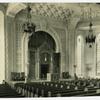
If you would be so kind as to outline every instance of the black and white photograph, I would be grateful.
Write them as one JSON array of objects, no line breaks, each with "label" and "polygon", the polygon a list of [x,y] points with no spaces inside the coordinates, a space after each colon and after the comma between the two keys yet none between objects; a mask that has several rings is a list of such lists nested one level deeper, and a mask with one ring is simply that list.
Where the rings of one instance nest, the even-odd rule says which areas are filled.
[{"label": "black and white photograph", "polygon": [[89,2],[83,3],[79,2],[75,3],[74,2],[70,3],[64,2],[63,3],[57,2],[49,3],[51,2],[7,2],[1,3],[0,1],[0,98],[44,98],[63,97],[67,98],[72,97],[91,97],[100,96],[100,2],[93,2],[95,3]]}]

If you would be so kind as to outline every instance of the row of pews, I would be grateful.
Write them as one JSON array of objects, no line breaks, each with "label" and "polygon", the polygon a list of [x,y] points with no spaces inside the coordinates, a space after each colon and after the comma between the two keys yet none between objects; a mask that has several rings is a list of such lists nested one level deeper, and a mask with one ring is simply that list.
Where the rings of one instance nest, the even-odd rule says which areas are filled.
[{"label": "row of pews", "polygon": [[16,83],[14,87],[16,91],[22,95],[22,96],[29,97],[62,97],[77,96],[96,96],[100,95],[100,80],[98,79],[77,79],[79,80],[64,81],[48,82],[39,82],[23,83]]},{"label": "row of pews", "polygon": [[0,84],[0,98],[14,98],[25,97],[20,94],[15,91],[17,90],[12,89],[7,83],[5,84]]}]

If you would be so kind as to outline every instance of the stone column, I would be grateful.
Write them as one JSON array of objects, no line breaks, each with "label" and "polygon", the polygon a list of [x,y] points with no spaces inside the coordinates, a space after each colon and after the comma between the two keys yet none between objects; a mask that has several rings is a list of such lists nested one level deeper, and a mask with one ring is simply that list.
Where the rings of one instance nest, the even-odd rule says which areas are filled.
[{"label": "stone column", "polygon": [[29,73],[29,53],[28,46],[29,38],[32,34],[25,33],[26,35],[24,43],[25,44],[24,47],[25,45],[24,50],[23,55],[24,53],[23,57],[25,58],[23,58],[24,62],[23,60],[24,64],[23,63],[25,70],[25,82],[27,82]]},{"label": "stone column", "polygon": [[21,41],[22,45],[21,43],[21,51],[22,57],[21,55],[22,59],[21,60],[22,62],[21,67],[22,65],[21,70],[23,73],[25,70],[25,49],[26,51],[25,44],[28,43],[24,41],[27,40],[26,34],[24,33],[22,38]]},{"label": "stone column", "polygon": [[[11,79],[11,72],[15,71],[14,70],[15,65],[16,67],[16,63],[14,66],[14,52],[15,54],[14,49],[14,40],[15,42],[14,37],[15,33],[13,29],[14,29],[14,18],[7,16],[6,15],[4,19],[6,20],[5,23],[2,22],[3,20],[1,19],[2,21],[1,21],[1,26],[2,26],[0,29],[1,33],[3,33],[5,38],[4,39],[4,43],[5,41],[4,46],[5,44],[4,49],[5,47],[4,51],[5,55],[4,55],[5,57],[4,61],[5,59],[5,66],[4,64],[5,70],[4,75],[5,73],[5,78],[3,79],[7,79],[5,80],[10,81]],[[1,15],[1,18],[2,18],[2,14],[0,11]],[[0,38],[0,42],[3,42],[1,40]],[[2,47],[1,49],[0,53],[2,51]],[[4,25],[3,27],[2,24],[4,24]],[[3,59],[2,56],[1,59]],[[1,70],[3,70],[2,68]],[[5,26],[7,27],[4,27]]]},{"label": "stone column", "polygon": [[72,66],[74,66],[76,62],[75,61],[76,57],[75,56],[76,51],[75,50],[76,46],[75,48],[75,41],[76,31],[75,33],[77,22],[78,24],[79,19],[75,18],[73,18],[68,25],[68,31],[69,45],[69,74],[72,76],[74,76],[73,70],[74,72],[74,67]]}]

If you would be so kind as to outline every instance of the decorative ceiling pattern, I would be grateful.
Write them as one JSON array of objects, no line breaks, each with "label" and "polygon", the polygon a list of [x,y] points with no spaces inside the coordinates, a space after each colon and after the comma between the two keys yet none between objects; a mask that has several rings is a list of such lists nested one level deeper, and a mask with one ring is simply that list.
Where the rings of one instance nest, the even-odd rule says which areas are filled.
[{"label": "decorative ceiling pattern", "polygon": [[[100,15],[100,6],[99,4],[89,3],[91,4],[85,3],[81,4],[83,3],[30,3],[31,9],[32,7],[32,12],[34,15],[38,15],[48,17],[59,20],[63,20],[64,21],[69,20],[74,17],[77,17],[83,19],[81,20],[85,19],[89,19],[90,13],[90,7],[91,9],[92,13],[91,11],[92,18],[96,18],[98,17],[99,19]],[[14,16],[16,16],[17,13],[21,11],[21,10],[26,8],[27,4],[23,3],[10,3],[9,5],[8,3],[7,10],[7,15]]]},{"label": "decorative ceiling pattern", "polygon": [[33,5],[32,6],[32,13],[37,14],[39,15],[48,17],[60,20],[67,20],[72,17],[72,16],[74,12],[73,10],[69,8],[67,9],[65,9],[65,8],[61,6],[57,6],[57,3],[56,5],[54,4],[35,4]]}]

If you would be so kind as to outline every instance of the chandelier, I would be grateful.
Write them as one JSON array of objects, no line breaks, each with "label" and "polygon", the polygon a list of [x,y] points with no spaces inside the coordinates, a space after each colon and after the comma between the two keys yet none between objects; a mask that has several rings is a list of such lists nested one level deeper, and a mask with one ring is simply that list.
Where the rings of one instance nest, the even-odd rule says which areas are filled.
[{"label": "chandelier", "polygon": [[26,21],[23,25],[23,31],[26,33],[30,33],[31,34],[35,33],[35,29],[36,27],[34,23],[32,23],[31,18],[31,10],[32,10],[29,4],[28,5],[26,9],[27,11],[27,16]]},{"label": "chandelier", "polygon": [[86,35],[85,41],[86,39],[86,44],[88,44],[91,49],[92,46],[95,42],[96,36],[93,35],[93,31],[92,27],[93,25],[91,15],[91,7],[90,10],[90,18],[89,29],[89,33],[87,37]]}]

